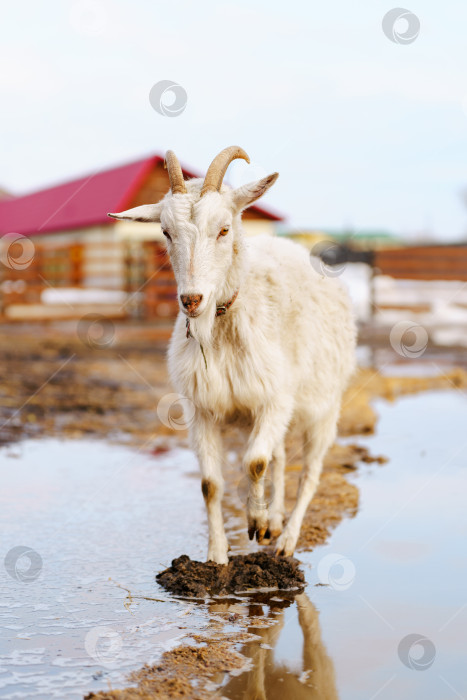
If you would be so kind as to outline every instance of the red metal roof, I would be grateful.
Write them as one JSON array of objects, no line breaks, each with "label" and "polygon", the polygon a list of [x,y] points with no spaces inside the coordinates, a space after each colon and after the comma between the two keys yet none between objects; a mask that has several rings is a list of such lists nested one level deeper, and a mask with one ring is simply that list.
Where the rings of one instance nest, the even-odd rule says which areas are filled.
[{"label": "red metal roof", "polygon": [[[146,177],[155,165],[163,161],[162,157],[157,155],[121,166],[99,171],[88,176],[26,195],[0,201],[0,234],[12,232],[30,235],[79,229],[95,225],[112,224],[106,212],[121,211],[131,205],[131,201]],[[273,221],[282,221],[283,217],[263,207],[254,206],[250,209]],[[199,176],[183,168],[184,174],[189,177]]]}]

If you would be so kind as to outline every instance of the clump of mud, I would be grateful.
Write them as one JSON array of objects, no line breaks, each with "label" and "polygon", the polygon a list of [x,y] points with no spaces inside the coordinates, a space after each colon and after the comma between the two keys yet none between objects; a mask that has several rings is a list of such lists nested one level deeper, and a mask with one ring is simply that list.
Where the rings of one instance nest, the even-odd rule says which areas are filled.
[{"label": "clump of mud", "polygon": [[200,562],[191,560],[187,555],[183,555],[172,561],[172,566],[156,575],[156,581],[170,592],[180,596],[195,597],[205,597],[209,595],[220,595],[261,588],[288,589],[303,589],[305,578],[303,573],[299,568],[299,562],[292,558],[276,557],[264,552],[258,552],[245,555],[237,555],[230,557],[228,565],[219,565],[213,562]]}]

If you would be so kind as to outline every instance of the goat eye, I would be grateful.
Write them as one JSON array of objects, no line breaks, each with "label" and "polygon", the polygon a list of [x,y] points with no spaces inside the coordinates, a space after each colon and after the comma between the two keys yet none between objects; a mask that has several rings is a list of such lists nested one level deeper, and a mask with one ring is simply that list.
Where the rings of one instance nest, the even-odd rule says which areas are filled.
[{"label": "goat eye", "polygon": [[224,227],[220,229],[218,236],[218,239],[221,236],[225,236],[229,231],[229,227]]},{"label": "goat eye", "polygon": [[165,237],[170,241],[171,241],[171,238],[167,230],[163,229],[162,228],[162,232]]}]

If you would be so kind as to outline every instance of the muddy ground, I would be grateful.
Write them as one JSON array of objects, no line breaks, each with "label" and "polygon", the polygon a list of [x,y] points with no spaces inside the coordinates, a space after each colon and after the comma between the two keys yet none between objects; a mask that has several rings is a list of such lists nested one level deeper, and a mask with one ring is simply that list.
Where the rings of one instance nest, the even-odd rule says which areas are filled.
[{"label": "muddy ground", "polygon": [[167,590],[175,595],[204,598],[209,595],[217,595],[234,594],[238,591],[254,590],[268,588],[277,588],[281,590],[291,590],[302,591],[305,583],[305,577],[299,566],[299,562],[291,557],[278,557],[265,551],[231,556],[227,565],[218,565],[211,561],[201,562],[191,560],[187,555],[183,555],[173,560],[171,566],[156,575],[156,581]]},{"label": "muddy ground", "polygon": [[[99,338],[92,334],[89,325],[67,323],[25,328],[20,326],[0,328],[0,445],[28,437],[55,436],[74,438],[94,436],[128,444],[145,451],[162,452],[174,446],[187,445],[187,431],[171,428],[171,420],[158,416],[157,408],[163,398],[173,391],[168,382],[164,357],[167,337],[167,329],[131,326],[107,326]],[[180,647],[164,654],[158,667],[146,667],[131,677],[137,687],[89,695],[100,700],[164,697],[216,697],[204,685],[218,673],[241,668],[244,660],[235,650],[234,644],[242,641],[243,631],[232,638],[198,639],[196,645]],[[325,542],[331,531],[344,516],[353,516],[358,510],[358,488],[346,478],[351,471],[373,461],[384,463],[384,455],[370,455],[367,450],[354,443],[334,446],[328,453],[319,488],[306,515],[298,546],[298,552]],[[467,371],[460,369],[429,377],[386,377],[367,367],[358,371],[344,398],[338,434],[346,437],[373,433],[378,418],[371,403],[376,396],[391,400],[401,395],[436,388],[467,387]],[[237,456],[226,465],[227,496],[241,488],[242,476],[240,468],[242,436],[234,430],[226,430],[225,439],[229,450]],[[300,469],[300,443],[293,433],[288,440],[286,506],[290,511],[296,492]],[[246,533],[230,542],[239,550],[248,546]],[[231,501],[229,507],[240,511]],[[174,558],[184,553],[174,551]]]}]

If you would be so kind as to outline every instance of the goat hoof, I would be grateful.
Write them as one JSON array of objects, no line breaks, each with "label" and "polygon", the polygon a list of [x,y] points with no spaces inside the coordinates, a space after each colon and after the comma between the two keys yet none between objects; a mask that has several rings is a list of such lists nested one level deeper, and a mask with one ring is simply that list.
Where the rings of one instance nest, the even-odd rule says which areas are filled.
[{"label": "goat hoof", "polygon": [[271,539],[277,539],[281,534],[283,530],[284,524],[284,515],[280,512],[271,512],[269,520],[269,530]]},{"label": "goat hoof", "polygon": [[266,511],[253,514],[249,514],[247,522],[249,539],[251,540],[255,537],[260,544],[263,540],[268,529],[268,524],[267,511]]},{"label": "goat hoof", "polygon": [[258,543],[262,543],[265,538],[266,532],[267,532],[267,528],[256,529],[256,541],[257,539]]},{"label": "goat hoof", "polygon": [[229,546],[227,540],[218,541],[210,542],[208,548],[207,561],[212,561],[218,564],[228,564],[228,554],[227,554]]},{"label": "goat hoof", "polygon": [[293,556],[295,549],[296,542],[297,538],[290,534],[285,530],[281,535],[278,540],[276,546],[276,555],[288,557]]}]

